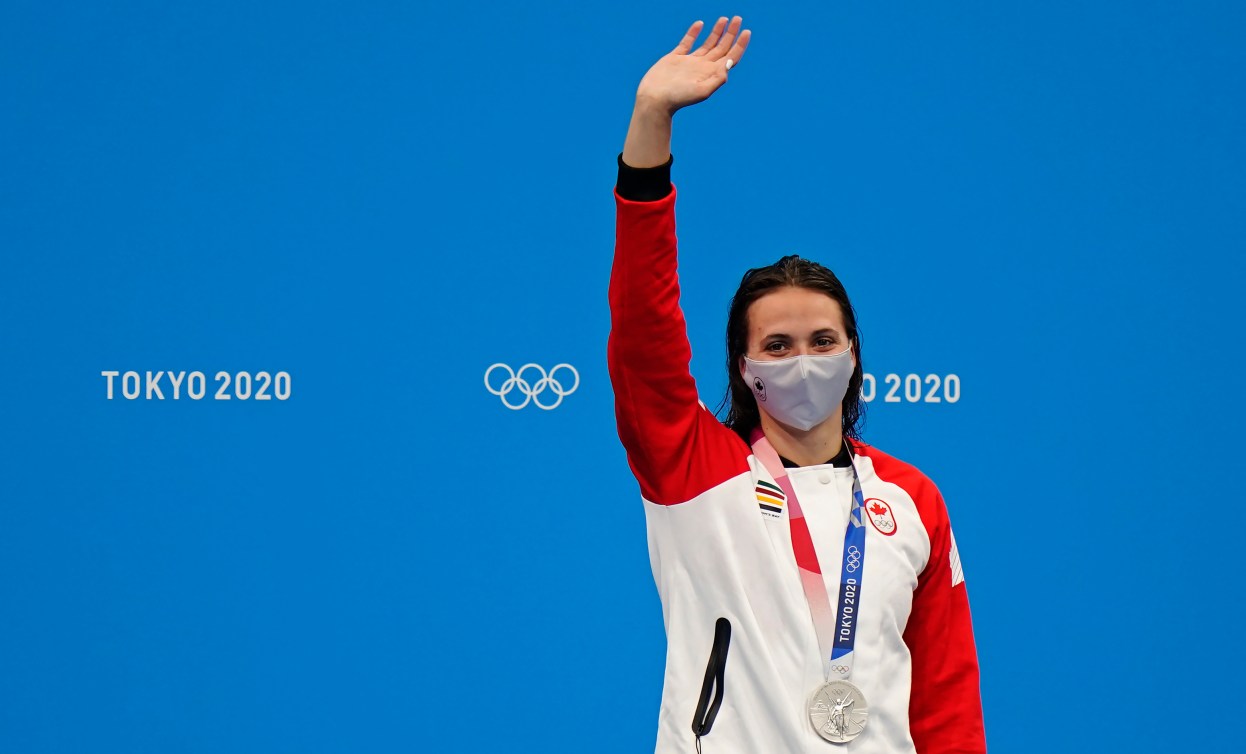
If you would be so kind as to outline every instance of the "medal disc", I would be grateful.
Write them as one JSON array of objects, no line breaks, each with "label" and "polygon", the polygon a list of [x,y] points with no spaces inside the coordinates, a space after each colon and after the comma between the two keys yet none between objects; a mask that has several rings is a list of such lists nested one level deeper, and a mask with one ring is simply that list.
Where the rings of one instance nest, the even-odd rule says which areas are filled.
[{"label": "medal disc", "polygon": [[815,691],[809,702],[809,717],[817,733],[826,740],[835,743],[845,743],[852,740],[860,734],[866,725],[868,714],[868,706],[861,690],[846,680],[833,680],[823,685]]}]

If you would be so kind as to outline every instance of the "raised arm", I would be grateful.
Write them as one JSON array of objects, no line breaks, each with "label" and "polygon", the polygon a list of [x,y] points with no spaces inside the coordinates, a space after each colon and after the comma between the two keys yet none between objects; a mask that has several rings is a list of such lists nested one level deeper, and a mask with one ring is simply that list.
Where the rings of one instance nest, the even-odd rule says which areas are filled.
[{"label": "raised arm", "polygon": [[701,47],[691,50],[703,25],[696,21],[676,47],[654,64],[642,79],[620,162],[621,184],[616,189],[616,250],[610,285],[612,323],[608,359],[615,396],[619,433],[646,500],[667,505],[682,502],[744,470],[747,447],[701,405],[689,370],[690,350],[679,302],[673,185],[652,195],[624,195],[622,180],[629,170],[669,169],[672,116],[681,108],[705,100],[727,80],[727,70],[743,56],[751,33],[740,30],[740,18],[719,20]]},{"label": "raised arm", "polygon": [[691,52],[704,23],[695,21],[675,48],[656,62],[643,77],[638,87],[635,105],[622,156],[627,165],[638,168],[652,167],[664,164],[670,155],[672,115],[679,109],[705,100],[727,81],[727,73],[734,64],[739,63],[748,45],[752,33],[748,30],[740,31],[741,18],[737,16],[729,22],[725,17],[719,19],[704,42],[695,52]]}]

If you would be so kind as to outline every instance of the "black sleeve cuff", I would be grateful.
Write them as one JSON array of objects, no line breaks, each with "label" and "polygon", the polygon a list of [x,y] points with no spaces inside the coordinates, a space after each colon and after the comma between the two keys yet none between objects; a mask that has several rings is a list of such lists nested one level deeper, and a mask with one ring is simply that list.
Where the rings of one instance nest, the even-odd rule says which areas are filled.
[{"label": "black sleeve cuff", "polygon": [[673,153],[665,164],[648,168],[635,168],[624,163],[621,152],[618,157],[618,174],[616,189],[621,197],[630,201],[655,201],[663,198],[671,193],[672,187],[670,178],[673,161]]}]

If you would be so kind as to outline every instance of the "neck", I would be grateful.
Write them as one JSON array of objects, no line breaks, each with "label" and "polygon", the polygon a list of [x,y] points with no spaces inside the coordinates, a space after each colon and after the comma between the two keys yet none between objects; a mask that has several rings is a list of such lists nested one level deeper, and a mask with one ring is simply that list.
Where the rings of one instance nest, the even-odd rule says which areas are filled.
[{"label": "neck", "polygon": [[759,413],[761,428],[767,439],[779,455],[801,466],[821,464],[836,456],[840,452],[843,443],[841,410],[837,410],[834,414],[818,425],[807,431],[803,431],[776,421],[763,411]]}]

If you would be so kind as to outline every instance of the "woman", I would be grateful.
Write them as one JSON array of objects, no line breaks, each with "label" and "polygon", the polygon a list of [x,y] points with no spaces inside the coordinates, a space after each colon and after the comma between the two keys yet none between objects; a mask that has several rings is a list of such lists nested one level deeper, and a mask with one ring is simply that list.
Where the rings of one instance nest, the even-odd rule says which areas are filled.
[{"label": "woman", "polygon": [[702,22],[694,23],[675,49],[657,62],[642,79],[618,169],[616,252],[610,287],[612,318],[609,357],[619,431],[644,499],[651,561],[663,608],[669,646],[656,751],[769,754],[834,750],[837,743],[859,754],[906,752],[985,752],[976,658],[965,587],[944,503],[935,485],[915,468],[862,443],[856,435],[862,370],[855,315],[839,280],[823,267],[792,256],[746,275],[731,307],[728,324],[729,414],[726,427],[699,401],[689,369],[690,349],[679,304],[670,144],[672,113],[713,95],[747,48],[751,32],[720,18],[703,44],[693,52]]}]

